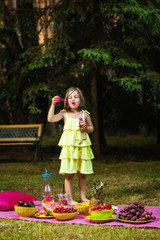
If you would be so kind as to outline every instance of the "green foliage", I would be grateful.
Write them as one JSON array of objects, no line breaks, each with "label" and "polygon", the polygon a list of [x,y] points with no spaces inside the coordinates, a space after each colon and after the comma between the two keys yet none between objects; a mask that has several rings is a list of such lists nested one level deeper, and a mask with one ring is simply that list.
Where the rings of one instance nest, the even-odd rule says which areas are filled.
[{"label": "green foliage", "polygon": [[[17,104],[16,99],[18,98],[23,104],[22,109],[27,106],[28,110],[32,113],[38,113],[42,111],[37,105],[37,98],[50,96],[50,91],[57,92],[63,95],[66,89],[71,85],[78,85],[89,97],[90,93],[90,87],[86,89],[86,85],[90,86],[90,71],[95,68],[103,83],[98,89],[98,94],[101,94],[102,90],[110,87],[108,82],[112,82],[113,86],[119,86],[128,93],[136,94],[141,93],[148,104],[153,107],[155,112],[159,115],[159,95],[160,93],[159,80],[160,32],[160,18],[159,1],[148,0],[144,1],[131,0],[123,1],[112,0],[104,1],[92,1],[95,12],[91,15],[91,5],[83,1],[59,1],[52,6],[39,9],[33,7],[31,0],[27,0],[18,5],[17,9],[11,10],[7,8],[4,1],[0,1],[0,16],[3,21],[0,26],[0,40],[4,45],[9,57],[6,58],[7,63],[2,67],[7,68],[6,74],[7,84],[3,89],[12,84],[7,97],[7,89],[0,99],[4,101],[8,98],[14,103],[13,106]],[[45,38],[43,45],[38,44],[38,35],[46,30],[48,26],[52,32],[49,39]],[[104,91],[102,100],[105,102],[107,98],[106,90]],[[40,82],[44,82],[44,78],[46,83],[41,86]]]},{"label": "green foliage", "polygon": [[[124,7],[122,11],[122,22],[125,23],[126,21],[126,15],[128,15],[128,23],[131,29],[135,29],[141,31],[149,26],[153,25],[151,29],[148,29],[149,33],[151,33],[151,35],[159,35],[159,26],[156,25],[160,22],[159,9],[154,8],[154,6],[153,5],[148,7],[149,6],[143,6],[136,1],[135,0],[136,5],[129,5]],[[133,22],[133,19],[137,20],[135,21],[137,22]],[[143,29],[142,27],[143,25]]]},{"label": "green foliage", "polygon": [[119,82],[117,83],[124,88],[127,92],[131,92],[135,91],[139,92],[142,91],[142,83],[140,79],[136,77],[130,78],[132,77],[124,77],[122,78],[118,78],[114,79],[115,82]]},{"label": "green foliage", "polygon": [[160,74],[155,72],[150,72],[150,73],[145,75],[145,77],[144,82],[145,80],[144,86],[149,90],[146,93],[148,103],[152,106],[153,110],[153,111],[158,119],[160,118],[159,112],[160,108],[160,100],[159,96],[160,90]]},{"label": "green foliage", "polygon": [[78,53],[82,58],[82,59],[86,60],[86,59],[90,60],[90,64],[91,62],[95,67],[97,62],[98,63],[102,61],[106,65],[108,65],[111,61],[111,57],[110,53],[106,51],[103,49],[82,49],[78,51]]},{"label": "green foliage", "polygon": [[22,66],[21,71],[21,73],[25,75],[29,73],[30,72],[35,69],[44,67],[45,62],[42,55],[41,48],[40,46],[36,46],[28,49],[26,51],[21,54],[20,53],[19,59],[20,59],[16,64],[18,69],[21,65]]},{"label": "green foliage", "polygon": [[23,105],[28,107],[29,112],[32,114],[42,113],[42,110],[36,107],[36,99],[41,98],[46,98],[51,94],[51,90],[49,86],[45,83],[39,83],[36,85],[32,85],[28,88],[26,88],[23,92]]},{"label": "green foliage", "polygon": [[157,62],[159,62],[160,50],[160,26],[160,18],[159,1],[143,1],[130,0],[126,1],[108,1],[103,4],[102,10],[102,14],[107,23],[106,30],[110,32],[110,40],[108,43],[112,53],[113,65],[111,66],[113,74],[113,82],[115,82],[128,92],[141,92],[145,101],[150,104],[156,113],[158,118],[159,113],[159,93],[160,95],[159,68]]},{"label": "green foliage", "polygon": [[135,69],[136,70],[140,68],[142,68],[142,64],[138,62],[136,62],[126,59],[117,59],[119,60],[115,60],[114,59],[113,64],[117,65],[116,66],[129,68],[130,70],[133,69],[134,70]]}]

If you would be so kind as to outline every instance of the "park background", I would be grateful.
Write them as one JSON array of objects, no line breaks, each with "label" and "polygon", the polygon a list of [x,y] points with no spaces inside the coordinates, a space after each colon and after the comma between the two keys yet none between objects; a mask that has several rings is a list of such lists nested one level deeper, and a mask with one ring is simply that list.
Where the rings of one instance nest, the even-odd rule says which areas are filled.
[{"label": "park background", "polygon": [[[0,148],[1,162],[1,191],[17,190],[32,194],[39,198],[41,194],[41,174],[46,166],[55,173],[57,179],[54,178],[52,183],[58,186],[56,191],[61,191],[63,180],[58,174],[59,162],[58,157],[60,150],[57,145],[63,126],[63,122],[55,123],[47,123],[47,114],[53,96],[58,95],[64,98],[67,87],[76,86],[82,90],[86,100],[86,109],[90,112],[95,129],[91,136],[95,157],[94,166],[95,170],[94,179],[89,177],[88,187],[102,179],[108,183],[105,192],[105,201],[111,201],[117,204],[128,204],[137,199],[146,204],[160,206],[159,189],[160,177],[159,173],[160,129],[160,70],[159,66],[160,54],[160,0],[148,0],[140,1],[132,0],[116,1],[90,0],[86,1],[28,0],[0,0],[0,7],[0,124],[44,123],[44,133],[43,144],[44,162],[34,167],[31,150],[13,149],[5,150]],[[21,232],[21,223],[1,220],[1,239],[28,239],[28,235],[32,238],[51,234],[50,226],[37,225],[25,223]],[[116,234],[122,239],[158,239],[159,231],[150,229],[146,232],[141,229],[131,229],[107,228],[108,234],[102,225],[101,229],[104,235],[100,238],[116,239]],[[89,238],[85,232],[90,231],[98,239],[96,229],[84,227],[83,234],[78,226],[70,226],[70,230],[66,234],[66,239],[74,238],[81,239],[81,234]],[[54,230],[61,239],[66,227],[61,225],[61,231],[55,230],[57,225]],[[63,108],[63,103],[61,102],[56,105],[57,112]],[[9,237],[10,231],[14,232],[13,238]],[[42,233],[36,233],[38,226]],[[3,228],[5,223],[8,228]],[[72,233],[76,229],[75,235]]]},{"label": "park background", "polygon": [[[15,124],[47,122],[47,114],[51,99],[55,95],[59,95],[63,98],[68,87],[76,86],[83,90],[86,101],[86,107],[90,113],[96,130],[92,135],[93,149],[98,155],[104,152],[107,141],[105,135],[143,134],[156,136],[156,143],[160,143],[160,101],[159,46],[160,22],[159,9],[159,1],[82,1],[59,1],[7,0],[2,0],[0,4],[1,11],[0,40],[0,120],[0,124]],[[63,109],[63,104],[58,104],[56,110]]]}]

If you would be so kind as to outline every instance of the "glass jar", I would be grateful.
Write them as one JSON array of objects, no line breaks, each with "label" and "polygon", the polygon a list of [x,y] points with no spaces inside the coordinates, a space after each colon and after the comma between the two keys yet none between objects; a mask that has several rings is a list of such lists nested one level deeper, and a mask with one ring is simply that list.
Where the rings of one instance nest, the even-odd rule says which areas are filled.
[{"label": "glass jar", "polygon": [[60,205],[69,205],[69,194],[67,193],[60,193],[62,194],[58,194],[58,201]]},{"label": "glass jar", "polygon": [[42,176],[44,180],[44,184],[42,192],[42,198],[43,202],[49,202],[54,201],[53,189],[52,188],[50,182],[50,178],[52,174],[53,173],[48,173],[47,169],[45,167],[45,174],[42,174]]}]

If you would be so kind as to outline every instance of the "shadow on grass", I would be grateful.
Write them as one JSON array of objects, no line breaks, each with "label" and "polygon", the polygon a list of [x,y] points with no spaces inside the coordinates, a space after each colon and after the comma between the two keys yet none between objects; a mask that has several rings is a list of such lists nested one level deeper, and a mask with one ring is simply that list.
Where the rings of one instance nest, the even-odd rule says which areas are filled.
[{"label": "shadow on grass", "polygon": [[160,150],[160,145],[156,144],[156,137],[154,136],[150,136],[146,137],[139,135],[127,135],[125,136],[106,136],[106,140],[107,144],[102,150],[102,151],[105,156],[114,156],[116,160],[116,158],[125,160],[134,161],[159,160]]},{"label": "shadow on grass", "polygon": [[[0,163],[9,162],[34,162],[35,151],[34,147],[23,147],[25,146],[19,147],[15,146],[11,147],[7,146],[7,147],[0,148]],[[43,161],[49,161],[57,156],[57,158],[59,157],[60,149],[58,146],[51,146],[47,147],[43,147],[42,150]],[[37,162],[41,161],[41,156],[39,152],[37,156]]]},{"label": "shadow on grass", "polygon": [[108,146],[104,149],[103,150],[103,155],[106,156],[110,156],[126,161],[139,161],[154,160],[158,160],[159,162],[160,150],[160,146],[158,145],[152,145],[148,146],[128,146],[130,147],[124,146],[119,147],[115,146]]}]

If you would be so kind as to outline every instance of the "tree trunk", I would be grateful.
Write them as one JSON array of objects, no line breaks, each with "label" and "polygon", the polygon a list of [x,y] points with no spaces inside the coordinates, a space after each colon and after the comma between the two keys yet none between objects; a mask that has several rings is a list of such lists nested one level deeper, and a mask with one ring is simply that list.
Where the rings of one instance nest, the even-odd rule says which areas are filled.
[{"label": "tree trunk", "polygon": [[38,35],[36,29],[37,25],[37,21],[35,15],[35,10],[33,6],[33,0],[29,0],[31,1],[19,1],[17,5],[17,9],[19,14],[19,18],[18,19],[20,28],[22,45],[23,45],[23,51],[25,51],[29,48],[31,47],[38,46]]},{"label": "tree trunk", "polygon": [[158,144],[160,144],[160,119],[157,123],[156,131],[157,129],[156,133],[157,131],[156,142]]},{"label": "tree trunk", "polygon": [[[6,99],[6,104],[8,112],[9,119],[9,123],[12,124],[13,122],[13,118],[10,106],[9,101],[10,100]],[[5,84],[6,84],[6,80],[5,79],[3,70],[2,66],[1,57],[0,60],[0,83]],[[2,47],[1,42],[0,44],[0,50]]]},{"label": "tree trunk", "polygon": [[94,154],[97,156],[101,154],[100,148],[99,137],[99,129],[98,112],[98,106],[97,102],[98,104],[97,97],[97,80],[96,71],[94,68],[91,73],[91,95],[92,109],[93,119],[94,131],[92,135],[92,141]]},{"label": "tree trunk", "polygon": [[[100,148],[99,137],[99,129],[98,112],[98,106],[97,89],[97,77],[96,70],[94,67],[91,71],[90,77],[91,85],[91,94],[92,110],[93,118],[94,132],[92,135],[92,141],[94,154],[97,156],[101,154]],[[90,42],[90,46],[91,48],[94,47],[94,41],[95,43],[94,37],[95,29],[94,4],[94,0],[90,0],[89,4],[90,10],[90,27],[91,33],[90,38],[91,38]]]},{"label": "tree trunk", "polygon": [[[104,90],[106,86],[105,87],[105,82],[104,77],[99,74],[98,73],[97,78],[97,95],[101,97],[98,97],[97,102],[98,100],[98,122],[100,127],[99,128],[99,140],[101,153],[105,153],[106,151],[106,144],[105,133],[104,120],[105,104],[104,95],[103,97]],[[99,71],[97,72],[99,73]]]}]

